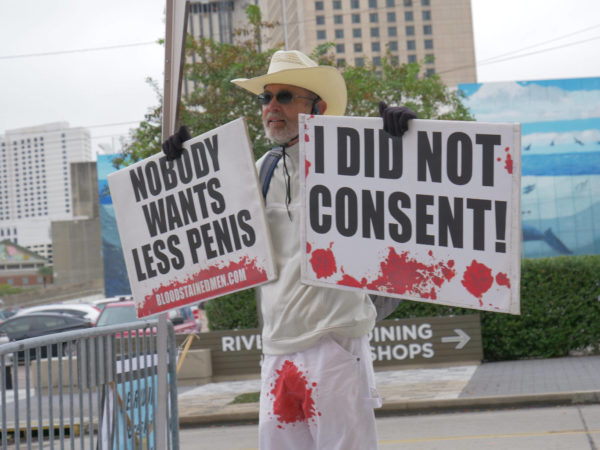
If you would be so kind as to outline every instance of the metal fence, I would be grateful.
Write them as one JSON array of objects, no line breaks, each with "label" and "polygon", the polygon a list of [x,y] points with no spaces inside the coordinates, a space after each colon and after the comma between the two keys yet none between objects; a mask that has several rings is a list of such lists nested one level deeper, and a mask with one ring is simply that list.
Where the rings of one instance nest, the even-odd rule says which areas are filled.
[{"label": "metal fence", "polygon": [[[44,449],[48,448],[93,449],[179,449],[175,337],[172,325],[167,323],[167,363],[166,386],[159,386],[159,366],[157,330],[158,321],[145,321],[119,325],[67,332],[0,345],[0,419],[2,427],[0,441],[2,449]],[[166,393],[166,401],[159,401],[161,390]],[[165,443],[158,444],[164,437]]]}]

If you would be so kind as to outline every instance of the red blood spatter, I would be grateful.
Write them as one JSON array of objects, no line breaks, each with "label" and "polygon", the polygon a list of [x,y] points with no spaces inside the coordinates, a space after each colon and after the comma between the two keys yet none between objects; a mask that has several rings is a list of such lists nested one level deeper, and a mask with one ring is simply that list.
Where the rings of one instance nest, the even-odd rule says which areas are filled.
[{"label": "red blood spatter", "polygon": [[357,278],[345,274],[337,284],[356,287],[366,287],[367,289],[397,294],[413,294],[424,298],[437,299],[437,289],[441,287],[443,283],[449,281],[455,276],[454,262],[450,261],[446,262],[442,261],[431,264],[422,263],[411,257],[407,251],[398,255],[394,248],[390,247],[386,259],[380,263],[380,272],[377,278],[370,282],[364,278],[359,282]]},{"label": "red blood spatter", "polygon": [[504,167],[509,174],[512,174],[513,172],[513,162],[512,158],[510,154],[507,154],[506,156],[505,165]]},{"label": "red blood spatter", "polygon": [[481,300],[482,295],[490,289],[493,283],[494,279],[491,273],[491,269],[475,260],[473,260],[470,266],[467,267],[463,275],[462,284],[470,293]]},{"label": "red blood spatter", "polygon": [[306,244],[306,253],[309,254],[311,253],[312,249],[311,245],[308,241]]},{"label": "red blood spatter", "polygon": [[505,150],[505,152],[509,152],[510,151],[510,147],[506,147]]},{"label": "red blood spatter", "polygon": [[511,287],[510,280],[506,274],[501,272],[496,275],[496,283],[501,286],[505,286],[509,288]]},{"label": "red blood spatter", "polygon": [[[277,417],[278,421],[284,423],[292,423],[306,421],[316,415],[314,400],[312,399],[313,388],[309,388],[307,379],[292,361],[286,360],[280,370],[276,370],[278,377],[275,383],[275,387],[269,393],[274,396],[273,405],[273,412]],[[314,388],[316,383],[311,383]]]},{"label": "red blood spatter", "polygon": [[306,134],[305,132],[304,137],[305,142],[310,142],[310,138],[307,132]]},{"label": "red blood spatter", "polygon": [[309,160],[305,160],[305,177],[308,176],[310,167],[311,167],[311,162]]},{"label": "red blood spatter", "polygon": [[326,278],[332,275],[337,272],[337,269],[335,257],[331,249],[331,244],[329,249],[318,249],[312,252],[312,255],[310,261],[314,272],[318,278]]},{"label": "red blood spatter", "polygon": [[[138,305],[137,312],[138,318],[147,316],[188,304],[215,297],[236,290],[253,286],[267,280],[267,274],[264,268],[258,265],[256,259],[250,260],[246,255],[236,262],[231,262],[225,266],[214,265],[199,271],[189,276],[183,281],[174,280],[166,285],[162,284],[157,288],[152,289],[152,294],[145,296],[143,305]],[[157,295],[165,293],[169,291],[176,291],[189,294],[175,302],[169,302],[159,305]],[[245,279],[238,279],[234,286],[230,284],[228,273],[244,273]]]},{"label": "red blood spatter", "polygon": [[498,157],[497,160],[499,162],[503,159],[500,157]]}]

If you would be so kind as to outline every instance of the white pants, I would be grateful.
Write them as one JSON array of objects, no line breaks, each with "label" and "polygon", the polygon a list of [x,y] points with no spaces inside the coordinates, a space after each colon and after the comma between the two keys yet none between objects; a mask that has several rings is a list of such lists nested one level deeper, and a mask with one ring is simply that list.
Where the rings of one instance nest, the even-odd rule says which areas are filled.
[{"label": "white pants", "polygon": [[336,450],[369,450],[377,448],[377,439],[374,408],[381,406],[381,401],[375,389],[373,367],[368,337],[354,339],[325,336],[314,346],[304,351],[286,355],[264,355],[262,367],[262,385],[260,401],[259,434],[259,449],[264,450],[307,449]]}]

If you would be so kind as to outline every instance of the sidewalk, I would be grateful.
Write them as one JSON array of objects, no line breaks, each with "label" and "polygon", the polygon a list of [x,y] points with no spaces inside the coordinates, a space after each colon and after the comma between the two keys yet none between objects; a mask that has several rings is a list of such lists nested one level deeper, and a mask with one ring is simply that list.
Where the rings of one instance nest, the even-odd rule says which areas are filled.
[{"label": "sidewalk", "polygon": [[[384,406],[376,411],[376,415],[393,414],[410,414],[428,411],[470,408],[484,408],[535,405],[600,403],[600,356],[548,359],[501,362],[462,366],[425,369],[410,369],[376,372],[377,385]],[[226,422],[258,420],[258,403],[230,404],[238,394],[260,391],[259,377],[249,380],[212,383],[197,387],[180,387],[179,392],[179,418],[182,425],[190,426]]]}]

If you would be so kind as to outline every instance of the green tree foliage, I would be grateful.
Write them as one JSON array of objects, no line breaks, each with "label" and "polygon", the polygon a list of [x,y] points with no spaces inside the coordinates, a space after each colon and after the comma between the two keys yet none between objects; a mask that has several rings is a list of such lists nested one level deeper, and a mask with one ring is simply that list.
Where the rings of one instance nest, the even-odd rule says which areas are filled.
[{"label": "green tree foliage", "polygon": [[[179,112],[180,123],[188,126],[194,136],[202,134],[239,117],[245,117],[256,158],[260,157],[270,146],[264,135],[260,107],[253,96],[230,82],[234,78],[250,78],[267,73],[270,57],[277,49],[262,50],[261,34],[274,26],[261,20],[260,8],[250,4],[247,10],[248,26],[236,31],[234,44],[216,42],[210,39],[195,40],[189,35],[186,44],[185,78],[196,87],[182,99]],[[378,103],[381,99],[390,105],[406,105],[415,111],[421,119],[474,120],[463,103],[461,93],[445,86],[437,74],[425,78],[418,63],[397,65],[389,55],[381,59],[381,66],[375,66],[370,60],[362,67],[346,66],[341,70],[348,88],[348,101],[347,116],[379,116]],[[116,168],[139,160],[161,151],[161,120],[162,108],[160,104],[149,112],[139,127],[131,132],[131,143],[127,145],[123,154],[113,162]],[[333,43],[319,45],[310,56],[321,64],[334,65]],[[147,81],[153,85],[161,104],[160,90],[152,80]]]}]

